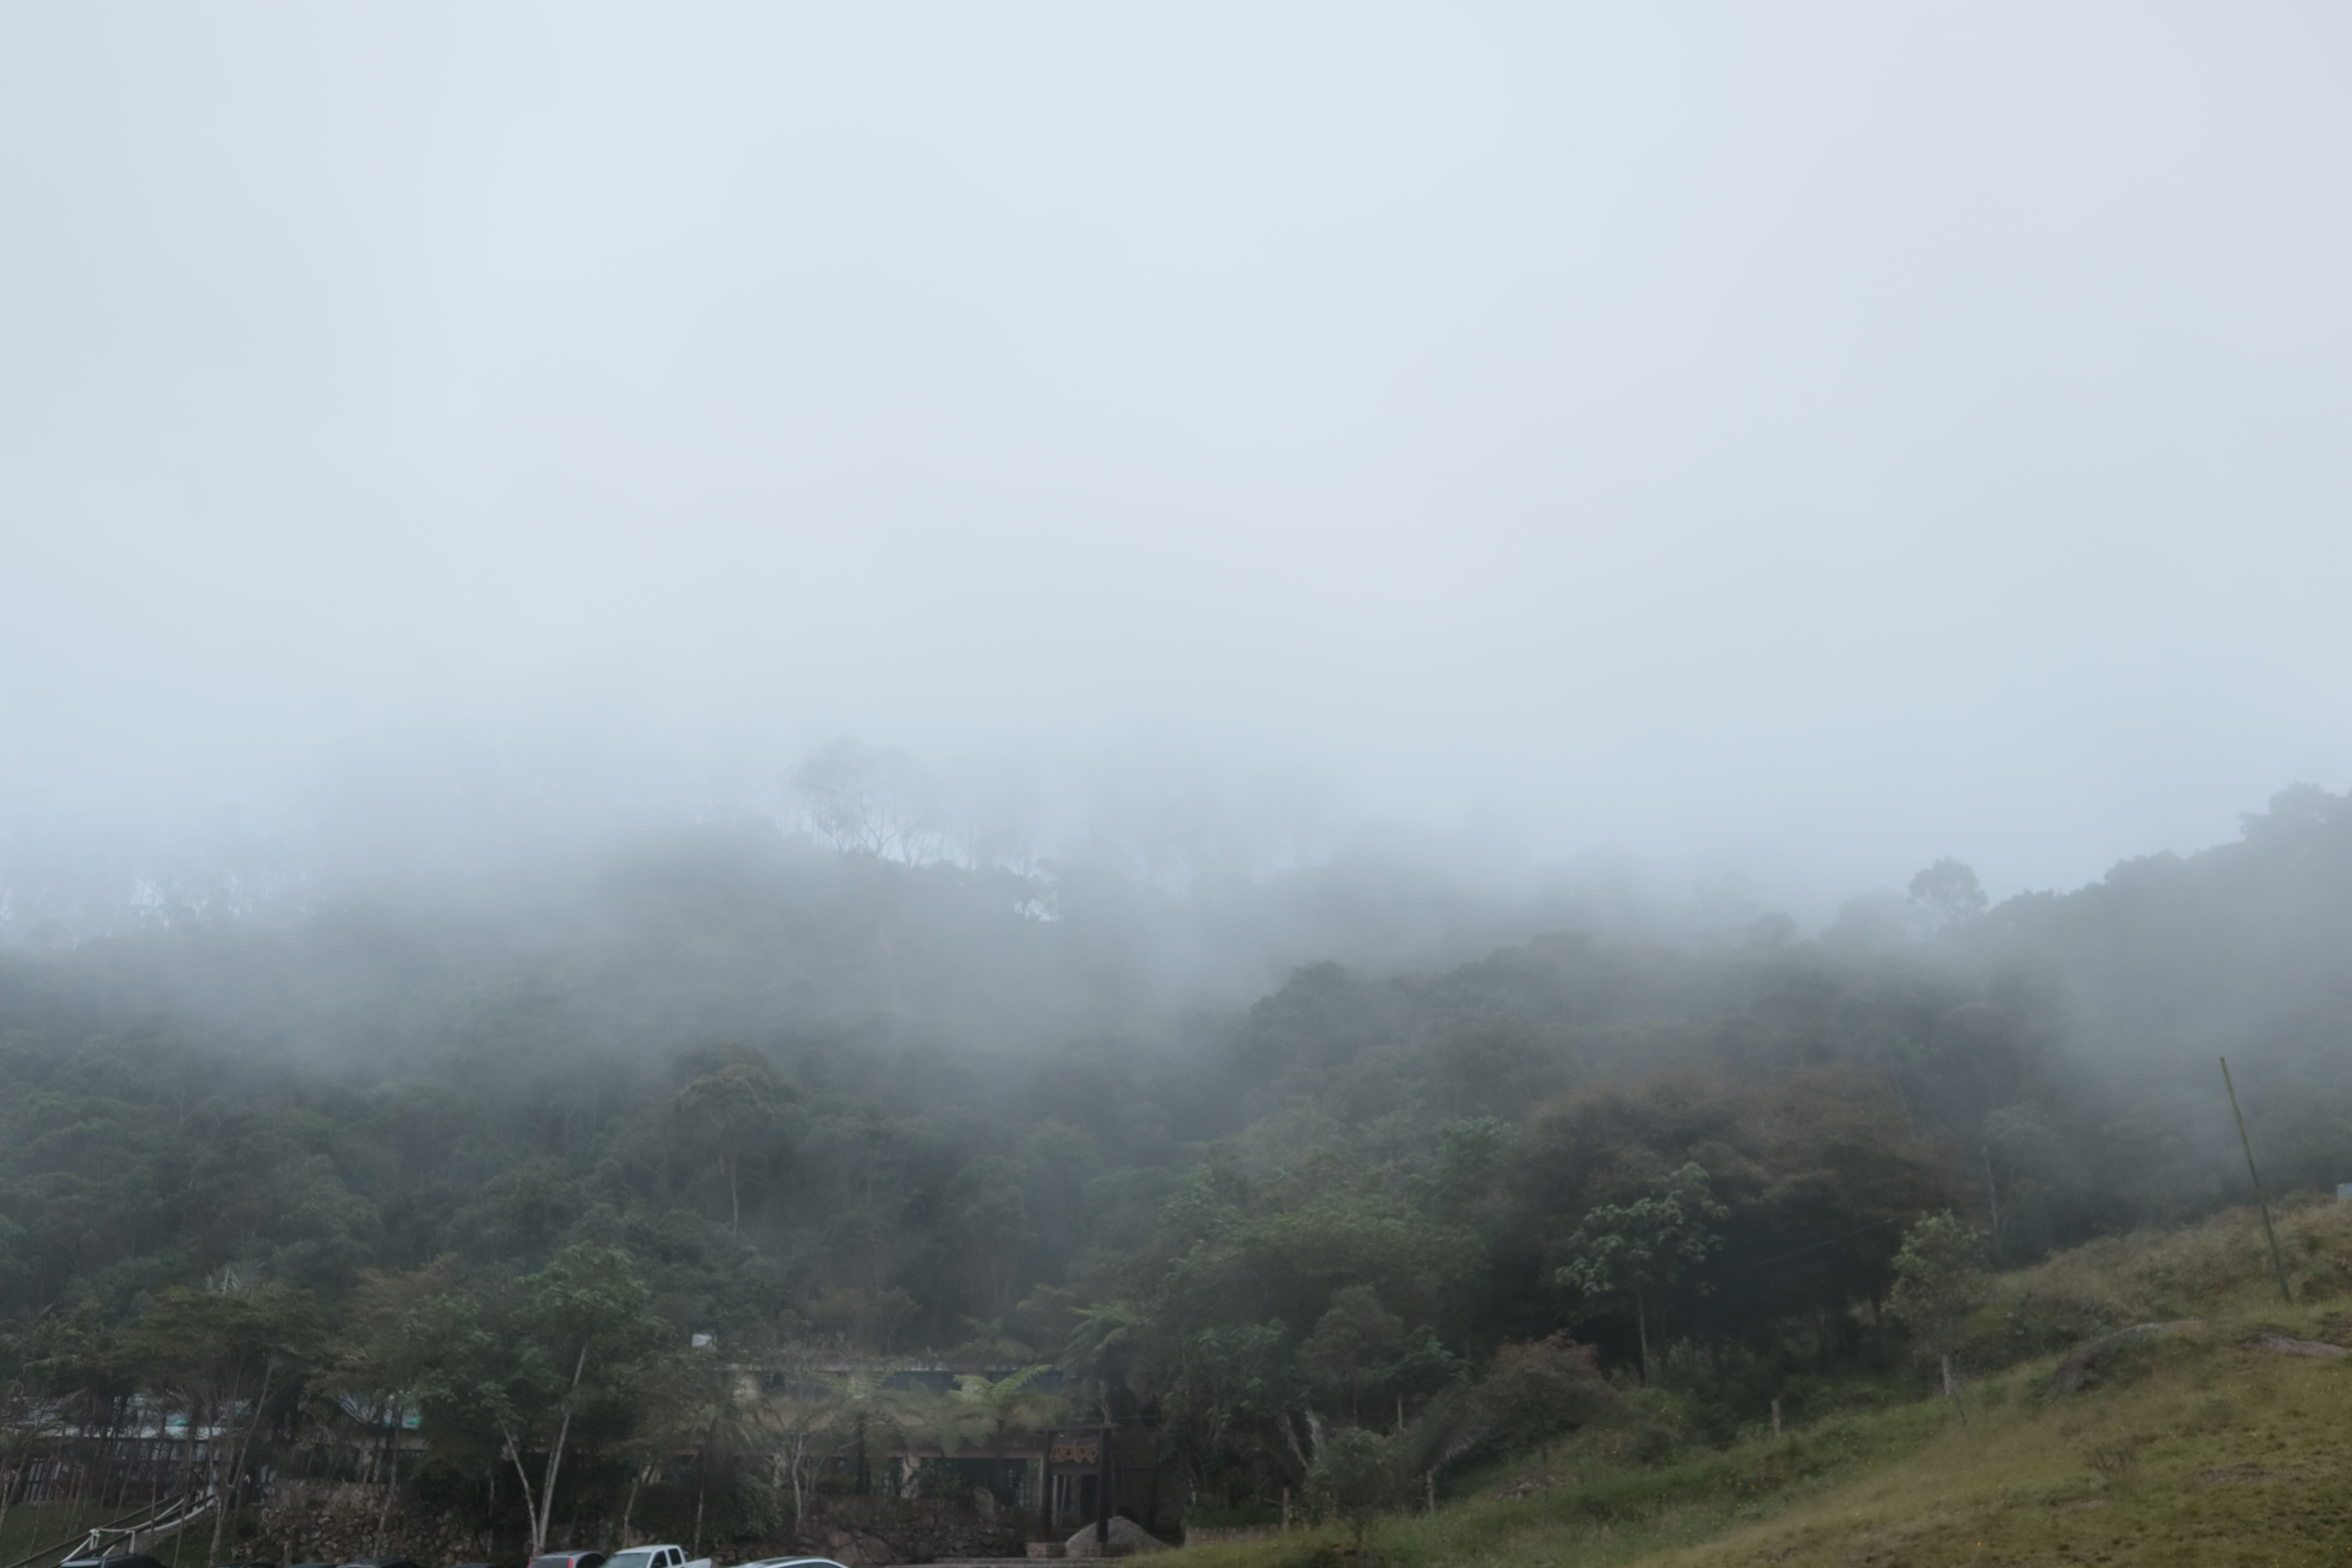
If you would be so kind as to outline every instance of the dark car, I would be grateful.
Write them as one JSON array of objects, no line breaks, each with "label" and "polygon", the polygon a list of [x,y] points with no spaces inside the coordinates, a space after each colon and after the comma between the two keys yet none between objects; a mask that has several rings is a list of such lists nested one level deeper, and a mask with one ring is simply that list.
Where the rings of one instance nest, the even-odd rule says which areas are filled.
[{"label": "dark car", "polygon": [[383,1557],[355,1560],[342,1564],[339,1568],[420,1568],[420,1564],[403,1557]]},{"label": "dark car", "polygon": [[101,1557],[79,1557],[69,1559],[58,1568],[166,1568],[158,1559],[145,1553],[119,1553]]},{"label": "dark car", "polygon": [[609,1555],[600,1552],[578,1552],[546,1553],[531,1560],[528,1568],[603,1568]]}]

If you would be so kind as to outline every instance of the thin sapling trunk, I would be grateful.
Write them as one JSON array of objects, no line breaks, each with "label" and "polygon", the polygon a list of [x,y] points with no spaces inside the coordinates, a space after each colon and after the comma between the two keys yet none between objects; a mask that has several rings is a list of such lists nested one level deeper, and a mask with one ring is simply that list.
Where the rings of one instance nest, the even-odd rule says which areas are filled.
[{"label": "thin sapling trunk", "polygon": [[231,1497],[239,1490],[247,1450],[261,1416],[274,1373],[273,1355],[266,1363],[264,1379],[243,1437],[236,1447],[228,1479],[229,1493],[225,1496],[216,1481],[215,1489],[215,1518],[208,1563],[216,1564],[220,1559],[224,1530]]},{"label": "thin sapling trunk", "polygon": [[562,1415],[555,1439],[543,1468],[543,1478],[534,1521],[533,1557],[543,1553],[551,1527],[552,1501],[568,1438],[568,1431],[578,1388],[583,1376],[589,1347],[583,1342],[575,1364],[575,1371],[562,1405]]}]

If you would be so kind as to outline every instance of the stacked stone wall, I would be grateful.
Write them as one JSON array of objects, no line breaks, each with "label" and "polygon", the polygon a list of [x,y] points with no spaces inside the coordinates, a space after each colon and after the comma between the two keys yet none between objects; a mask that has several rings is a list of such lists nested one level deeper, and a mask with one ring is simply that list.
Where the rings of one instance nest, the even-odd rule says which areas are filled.
[{"label": "stacked stone wall", "polygon": [[371,1556],[404,1555],[428,1565],[491,1559],[494,1543],[479,1534],[398,1497],[387,1514],[382,1486],[280,1479],[255,1517],[249,1514],[233,1551],[249,1561],[283,1563],[350,1562]]}]

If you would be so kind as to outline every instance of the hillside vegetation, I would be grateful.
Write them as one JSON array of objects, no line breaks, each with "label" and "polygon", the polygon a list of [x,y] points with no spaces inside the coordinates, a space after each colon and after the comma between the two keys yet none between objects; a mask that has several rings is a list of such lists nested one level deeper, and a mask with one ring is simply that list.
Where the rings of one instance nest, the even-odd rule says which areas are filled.
[{"label": "hillside vegetation", "polygon": [[[1171,987],[1161,936],[1189,922],[1220,924],[1237,951],[1380,952],[1425,897],[1314,872],[1187,895],[1091,868],[911,861],[740,827],[694,834],[478,899],[352,900],[250,919],[190,919],[0,962],[0,1463],[85,1501],[180,1484],[95,1458],[156,1420],[247,1423],[245,1468],[371,1484],[501,1540],[524,1522],[507,1479],[523,1454],[548,1478],[523,1542],[661,1528],[754,1552],[793,1537],[820,1483],[864,1492],[918,1447],[985,1456],[1016,1426],[1124,1423],[1169,1481],[1152,1506],[1247,1521],[1296,1497],[1387,1510],[1531,1452],[1686,1456],[1609,1484],[1705,1513],[1770,1412],[1812,1434],[1799,1458],[1758,1453],[1772,1489],[1928,1440],[1928,1415],[1870,1414],[1930,1350],[1983,1372],[2056,1352],[2121,1322],[2191,1315],[2219,1278],[2184,1263],[2109,1266],[2096,1239],[2194,1222],[2248,1195],[2215,1056],[2227,1052],[2263,1165],[2280,1190],[2326,1190],[2350,1174],[2352,803],[2303,788],[2283,794],[2230,846],[2126,864],[2098,886],[1990,907],[1968,868],[1945,860],[1810,940],[1778,917],[1672,941],[1542,908],[1435,921],[1460,935],[1544,920],[1466,960],[1452,939],[1407,942],[1420,963],[1291,963],[1265,990]],[[842,1394],[821,1430],[730,1404],[719,1363],[759,1371],[949,1363],[988,1385],[1043,1368],[1007,1405],[877,1409]],[[1902,1258],[1934,1241],[1969,1272],[2036,1266],[2002,1317],[1964,1326],[1901,1296]],[[421,1452],[392,1473],[382,1436],[394,1413],[417,1418]]]},{"label": "hillside vegetation", "polygon": [[[1567,1562],[1675,1568],[1871,1564],[1892,1568],[2031,1563],[2335,1564],[2352,1555],[2352,1362],[2264,1349],[2259,1333],[2352,1347],[2352,1205],[2314,1200],[2279,1216],[2296,1302],[2281,1302],[2256,1216],[2236,1210],[2194,1226],[2100,1240],[2003,1277],[1972,1325],[1972,1357],[1989,1369],[1964,1386],[1965,1411],[1928,1392],[1874,1405],[1857,1388],[1854,1405],[1774,1436],[1755,1430],[1722,1448],[1686,1445],[1647,1461],[1625,1457],[1622,1435],[1596,1433],[1551,1455],[1486,1475],[1433,1515],[1375,1523],[1361,1552],[1390,1568],[1472,1568]],[[1356,1558],[1346,1531],[1328,1527],[1243,1546],[1192,1549],[1175,1561],[1188,1568],[1300,1568]],[[2188,1319],[2201,1324],[2129,1344],[2096,1362],[2080,1389],[2052,1394],[2061,1342],[2135,1324]]]}]

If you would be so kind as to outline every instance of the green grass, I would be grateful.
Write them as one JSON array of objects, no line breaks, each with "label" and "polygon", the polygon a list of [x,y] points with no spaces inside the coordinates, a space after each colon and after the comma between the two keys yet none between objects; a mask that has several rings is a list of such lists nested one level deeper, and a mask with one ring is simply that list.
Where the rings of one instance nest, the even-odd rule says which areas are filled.
[{"label": "green grass", "polygon": [[[1370,1551],[1386,1568],[1468,1568],[1521,1563],[1622,1563],[1712,1537],[1745,1521],[1761,1518],[1932,1437],[1939,1414],[1924,1405],[1907,1405],[1828,1422],[1780,1440],[1759,1438],[1723,1449],[1691,1452],[1655,1465],[1616,1464],[1578,1468],[1572,1480],[1559,1467],[1518,1466],[1488,1478],[1474,1499],[1425,1514],[1384,1520],[1371,1532]],[[1321,1568],[1351,1556],[1351,1541],[1344,1530],[1322,1529],[1270,1539],[1195,1549],[1180,1554],[1185,1568]],[[1522,1487],[1535,1488],[1520,1496],[1497,1496]]]},{"label": "green grass", "polygon": [[19,1505],[11,1508],[5,1521],[0,1521],[0,1563],[9,1563],[40,1547],[67,1535],[70,1531],[86,1530],[101,1517],[88,1507],[69,1507],[64,1504]]},{"label": "green grass", "polygon": [[[18,1504],[0,1522],[0,1564],[11,1563],[42,1547],[130,1511],[122,1507],[99,1510],[86,1504]],[[196,1568],[205,1562],[212,1540],[209,1518],[197,1521],[184,1539],[168,1536],[159,1543],[142,1542],[142,1549],[169,1565],[175,1563]],[[224,1560],[235,1560],[239,1552],[234,1535],[238,1521],[252,1510],[230,1516],[230,1539],[223,1541]]]},{"label": "green grass", "polygon": [[[1641,1563],[1655,1568],[1801,1568],[1807,1564],[1933,1568],[2011,1564],[2352,1564],[2352,1361],[2309,1361],[2250,1347],[2241,1331],[2226,1327],[2141,1344],[2105,1363],[2081,1393],[2053,1401],[2042,1394],[2060,1349],[2130,1322],[2198,1317],[2352,1344],[2352,1317],[2336,1293],[2352,1290],[2352,1205],[2309,1204],[2280,1216],[2298,1302],[2281,1303],[2257,1223],[2250,1214],[2225,1215],[2197,1227],[2105,1240],[2007,1277],[1981,1327],[1988,1347],[2036,1352],[1972,1384],[1965,1425],[1948,1401],[1924,1397],[1824,1420],[1778,1441],[1761,1438],[1647,1464],[1586,1457],[1566,1468],[1530,1463],[1481,1480],[1472,1495],[1429,1516],[1383,1520],[1367,1543],[1381,1568],[1505,1568]],[[1169,1568],[1335,1568],[1353,1557],[1344,1532],[1327,1530],[1186,1552]]]},{"label": "green grass", "polygon": [[5,1520],[0,1522],[0,1564],[11,1563],[77,1530],[86,1530],[100,1517],[86,1507],[72,1508],[63,1504],[18,1505],[10,1509]]},{"label": "green grass", "polygon": [[2155,1342],[2080,1394],[2052,1403],[2039,1397],[2046,1363],[2019,1370],[1984,1388],[1972,1423],[1948,1425],[1928,1442],[1822,1494],[1654,1561],[1661,1566],[1835,1563],[1920,1567],[1990,1563],[2274,1564],[2352,1563],[2352,1503],[2343,1481],[2352,1465],[2352,1364],[2305,1361],[2247,1348],[2229,1334]]}]

